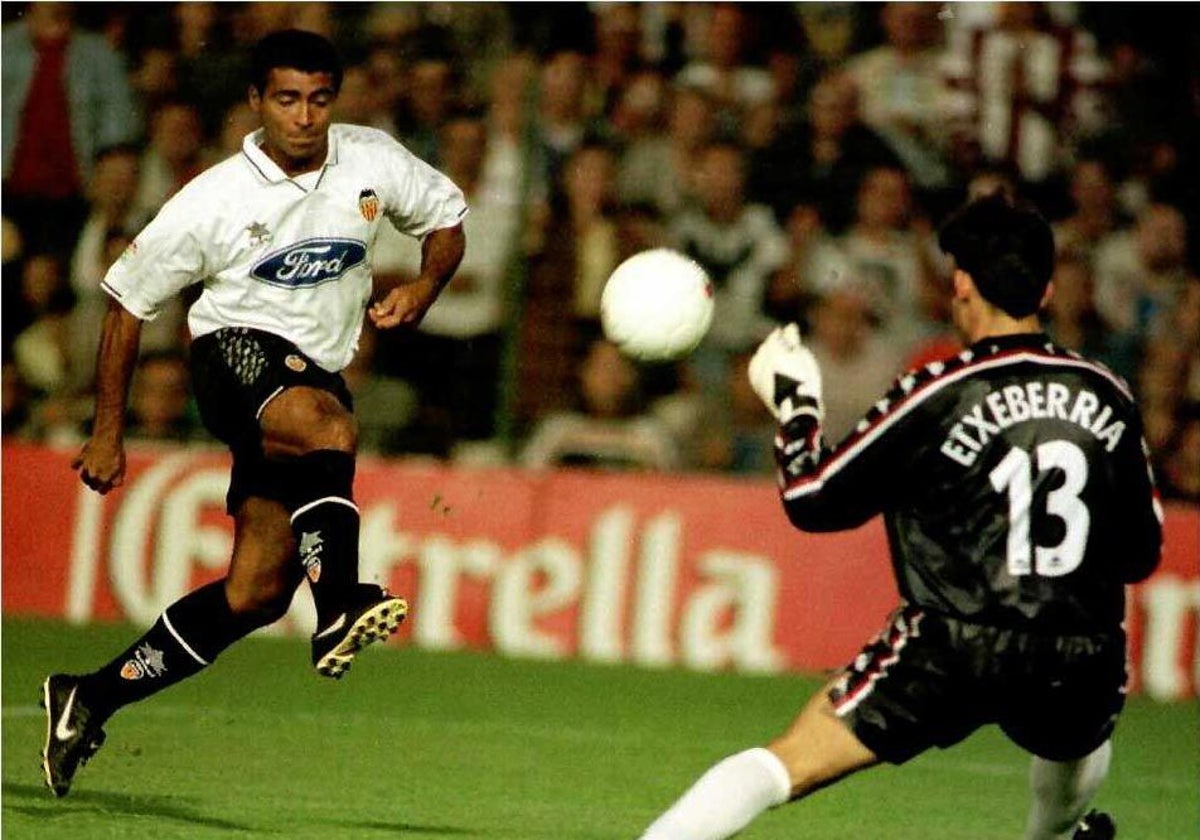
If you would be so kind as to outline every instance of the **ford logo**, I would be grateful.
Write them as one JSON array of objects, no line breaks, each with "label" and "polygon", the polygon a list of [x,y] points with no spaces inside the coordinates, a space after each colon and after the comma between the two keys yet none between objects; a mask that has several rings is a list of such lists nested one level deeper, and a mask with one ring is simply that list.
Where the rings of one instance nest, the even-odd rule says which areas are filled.
[{"label": "ford logo", "polygon": [[366,256],[366,245],[358,240],[317,238],[302,241],[267,256],[254,265],[251,271],[252,276],[269,284],[286,288],[312,287],[337,279],[350,269],[363,263]]}]

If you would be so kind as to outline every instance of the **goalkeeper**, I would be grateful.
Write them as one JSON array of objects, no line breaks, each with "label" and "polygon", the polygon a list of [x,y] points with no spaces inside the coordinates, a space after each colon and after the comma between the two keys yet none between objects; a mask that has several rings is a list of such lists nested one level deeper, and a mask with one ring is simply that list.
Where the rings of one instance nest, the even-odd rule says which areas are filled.
[{"label": "goalkeeper", "polygon": [[956,213],[940,232],[939,245],[953,260],[953,320],[969,346],[959,355],[903,375],[842,443],[830,450],[822,439],[822,374],[794,324],[778,329],[764,341],[749,365],[750,382],[780,422],[775,444],[783,505],[790,520],[803,531],[831,531],[855,527],[883,513],[901,602],[882,630],[801,712],[786,732],[763,748],[750,749],[718,762],[644,833],[644,840],[697,840],[732,836],[764,812],[882,762],[900,764],[932,747],[947,748],[990,723],[1031,754],[1032,801],[1023,835],[1029,840],[1115,837],[1110,816],[1087,809],[1109,769],[1112,733],[1125,699],[1124,585],[1146,578],[1159,562],[1161,517],[1136,407],[1125,383],[1103,367],[1052,344],[1039,328],[1038,309],[1049,298],[1054,246],[1050,228],[1036,211],[998,194],[976,200]]}]

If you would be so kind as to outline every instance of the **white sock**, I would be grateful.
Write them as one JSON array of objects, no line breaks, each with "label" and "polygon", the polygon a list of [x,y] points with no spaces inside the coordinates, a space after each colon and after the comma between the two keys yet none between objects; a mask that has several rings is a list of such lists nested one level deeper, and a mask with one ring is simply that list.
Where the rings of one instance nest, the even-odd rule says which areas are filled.
[{"label": "white sock", "polygon": [[1111,741],[1107,741],[1092,753],[1076,761],[1056,762],[1034,757],[1029,773],[1033,798],[1024,840],[1069,840],[1094,795],[1107,775],[1112,755]]},{"label": "white sock", "polygon": [[786,802],[790,796],[791,786],[788,771],[778,757],[765,748],[753,748],[726,758],[711,768],[678,800],[645,831],[641,840],[718,840],[732,836],[765,811]]}]

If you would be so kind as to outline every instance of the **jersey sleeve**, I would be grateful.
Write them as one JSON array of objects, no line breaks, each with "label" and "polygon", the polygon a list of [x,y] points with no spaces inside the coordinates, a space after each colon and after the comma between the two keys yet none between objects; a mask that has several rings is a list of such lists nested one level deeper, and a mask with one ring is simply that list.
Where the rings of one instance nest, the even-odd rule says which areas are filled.
[{"label": "jersey sleeve", "polygon": [[206,273],[204,248],[196,220],[195,205],[187,199],[188,193],[186,188],[163,206],[157,215],[137,236],[123,254],[109,269],[101,283],[101,288],[132,314],[143,320],[152,320],[157,316],[163,305],[190,285],[203,279]]},{"label": "jersey sleeve", "polygon": [[1163,511],[1150,460],[1150,452],[1142,434],[1140,417],[1134,410],[1134,434],[1129,436],[1119,449],[1121,483],[1120,488],[1125,498],[1120,507],[1126,520],[1117,535],[1123,544],[1116,547],[1115,555],[1119,558],[1123,580],[1127,583],[1135,583],[1145,579],[1157,568],[1161,558],[1163,535]]},{"label": "jersey sleeve", "polygon": [[895,497],[901,479],[919,448],[916,442],[926,410],[916,397],[908,395],[898,382],[858,423],[854,432],[834,448],[827,447],[815,421],[807,417],[792,425],[781,427],[775,441],[775,455],[778,463],[781,501],[791,522],[801,530],[817,532],[841,530],[857,527],[884,510]]},{"label": "jersey sleeve", "polygon": [[384,156],[385,184],[383,197],[385,214],[394,227],[401,232],[417,238],[422,238],[433,231],[454,226],[460,223],[468,211],[463,193],[449,178],[414,155],[398,142],[392,141],[380,147]]}]

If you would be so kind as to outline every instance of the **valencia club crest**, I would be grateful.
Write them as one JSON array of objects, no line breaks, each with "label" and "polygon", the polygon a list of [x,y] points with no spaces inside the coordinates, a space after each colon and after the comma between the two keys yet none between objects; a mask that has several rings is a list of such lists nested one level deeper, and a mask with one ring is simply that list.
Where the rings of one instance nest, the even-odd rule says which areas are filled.
[{"label": "valencia club crest", "polygon": [[369,222],[373,222],[378,215],[379,207],[379,200],[374,190],[368,188],[361,191],[359,197],[358,201],[360,212],[365,219]]}]

